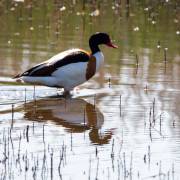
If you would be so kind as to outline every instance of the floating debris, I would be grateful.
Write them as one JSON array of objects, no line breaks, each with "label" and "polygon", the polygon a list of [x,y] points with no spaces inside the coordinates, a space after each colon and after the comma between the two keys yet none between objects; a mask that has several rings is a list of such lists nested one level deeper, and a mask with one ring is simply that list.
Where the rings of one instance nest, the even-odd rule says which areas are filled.
[{"label": "floating debris", "polygon": [[16,36],[20,36],[20,33],[19,32],[15,32],[14,35]]},{"label": "floating debris", "polygon": [[63,5],[60,9],[60,11],[65,11],[66,9],[65,5],[64,7]]},{"label": "floating debris", "polygon": [[144,8],[144,11],[149,11],[149,10],[148,6],[147,8]]},{"label": "floating debris", "polygon": [[85,12],[77,12],[76,15],[78,16],[83,15],[81,16],[85,15]]},{"label": "floating debris", "polygon": [[11,7],[10,10],[11,11],[15,11],[15,7]]},{"label": "floating debris", "polygon": [[135,31],[139,31],[139,27],[138,26],[133,29]]},{"label": "floating debris", "polygon": [[159,45],[157,45],[157,48],[160,49],[162,47]]},{"label": "floating debris", "polygon": [[90,16],[99,16],[100,15],[100,11],[97,9],[91,13],[90,12]]},{"label": "floating debris", "polygon": [[134,17],[136,15],[134,13],[130,13],[129,15],[130,17]]},{"label": "floating debris", "polygon": [[180,31],[176,31],[176,34],[179,35],[180,35]]},{"label": "floating debris", "polygon": [[157,48],[158,49],[160,49],[161,48],[160,41],[158,41]]},{"label": "floating debris", "polygon": [[115,8],[115,6],[112,6],[112,10],[116,9]]},{"label": "floating debris", "polygon": [[32,27],[28,28],[32,31],[34,30],[34,27]]},{"label": "floating debris", "polygon": [[179,20],[175,18],[174,21],[174,23],[179,23]]}]

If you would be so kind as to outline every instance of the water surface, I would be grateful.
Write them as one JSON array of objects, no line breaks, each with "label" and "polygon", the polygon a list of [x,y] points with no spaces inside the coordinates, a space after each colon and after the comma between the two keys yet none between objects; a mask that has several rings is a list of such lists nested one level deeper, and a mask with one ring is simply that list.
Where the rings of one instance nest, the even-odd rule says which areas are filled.
[{"label": "water surface", "polygon": [[[104,179],[156,179],[179,180],[180,156],[179,152],[180,144],[180,86],[179,11],[179,4],[175,1],[162,2],[158,1],[134,1],[128,6],[126,1],[94,1],[82,2],[74,0],[61,2],[55,1],[28,1],[22,2],[8,1],[0,3],[0,22],[2,26],[0,32],[0,84],[0,168],[1,179]],[[70,48],[77,47],[88,50],[88,40],[90,35],[98,31],[108,32],[115,43],[119,46],[118,50],[112,49],[102,46],[101,48],[105,57],[105,66],[93,79],[75,89],[71,99],[65,99],[59,96],[59,90],[40,86],[35,87],[14,82],[11,77],[49,58],[56,53]]]}]

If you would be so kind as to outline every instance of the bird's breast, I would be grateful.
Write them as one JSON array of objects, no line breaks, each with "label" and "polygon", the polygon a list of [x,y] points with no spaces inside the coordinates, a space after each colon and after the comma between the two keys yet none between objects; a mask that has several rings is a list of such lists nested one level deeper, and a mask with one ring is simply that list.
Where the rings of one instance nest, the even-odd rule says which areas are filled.
[{"label": "bird's breast", "polygon": [[93,76],[94,76],[95,73],[99,71],[100,68],[104,62],[104,57],[102,52],[98,52],[92,55],[91,56],[88,62],[87,66],[86,75],[86,79],[88,80]]},{"label": "bird's breast", "polygon": [[87,64],[86,75],[86,80],[89,80],[93,75],[94,77],[94,75],[96,72],[96,58],[93,56],[91,56],[90,59]]}]

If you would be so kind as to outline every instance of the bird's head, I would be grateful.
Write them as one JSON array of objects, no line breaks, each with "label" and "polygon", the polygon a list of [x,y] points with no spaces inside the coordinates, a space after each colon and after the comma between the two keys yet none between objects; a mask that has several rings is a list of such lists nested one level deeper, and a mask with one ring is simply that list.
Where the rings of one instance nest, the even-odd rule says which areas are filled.
[{"label": "bird's head", "polygon": [[108,47],[117,48],[118,48],[118,46],[112,43],[112,41],[110,37],[107,33],[98,32],[94,34],[90,37],[89,42],[90,47],[97,46],[103,44],[107,45]]}]

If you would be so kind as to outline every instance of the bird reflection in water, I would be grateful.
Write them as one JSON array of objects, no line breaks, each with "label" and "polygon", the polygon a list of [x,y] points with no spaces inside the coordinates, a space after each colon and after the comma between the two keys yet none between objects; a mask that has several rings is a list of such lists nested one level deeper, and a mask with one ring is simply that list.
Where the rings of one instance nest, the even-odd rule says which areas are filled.
[{"label": "bird reflection in water", "polygon": [[101,133],[100,131],[104,122],[104,117],[102,113],[100,112],[98,108],[82,99],[55,99],[50,98],[46,99],[41,99],[36,101],[36,103],[34,102],[27,103],[25,106],[25,113],[24,115],[25,119],[33,121],[43,122],[50,121],[56,124],[57,125],[63,126],[66,130],[67,131],[73,133],[81,133],[87,131],[89,131],[89,137],[92,143],[101,145],[102,144],[107,144],[110,140],[112,136],[112,131],[110,130],[106,131],[106,133]]}]

